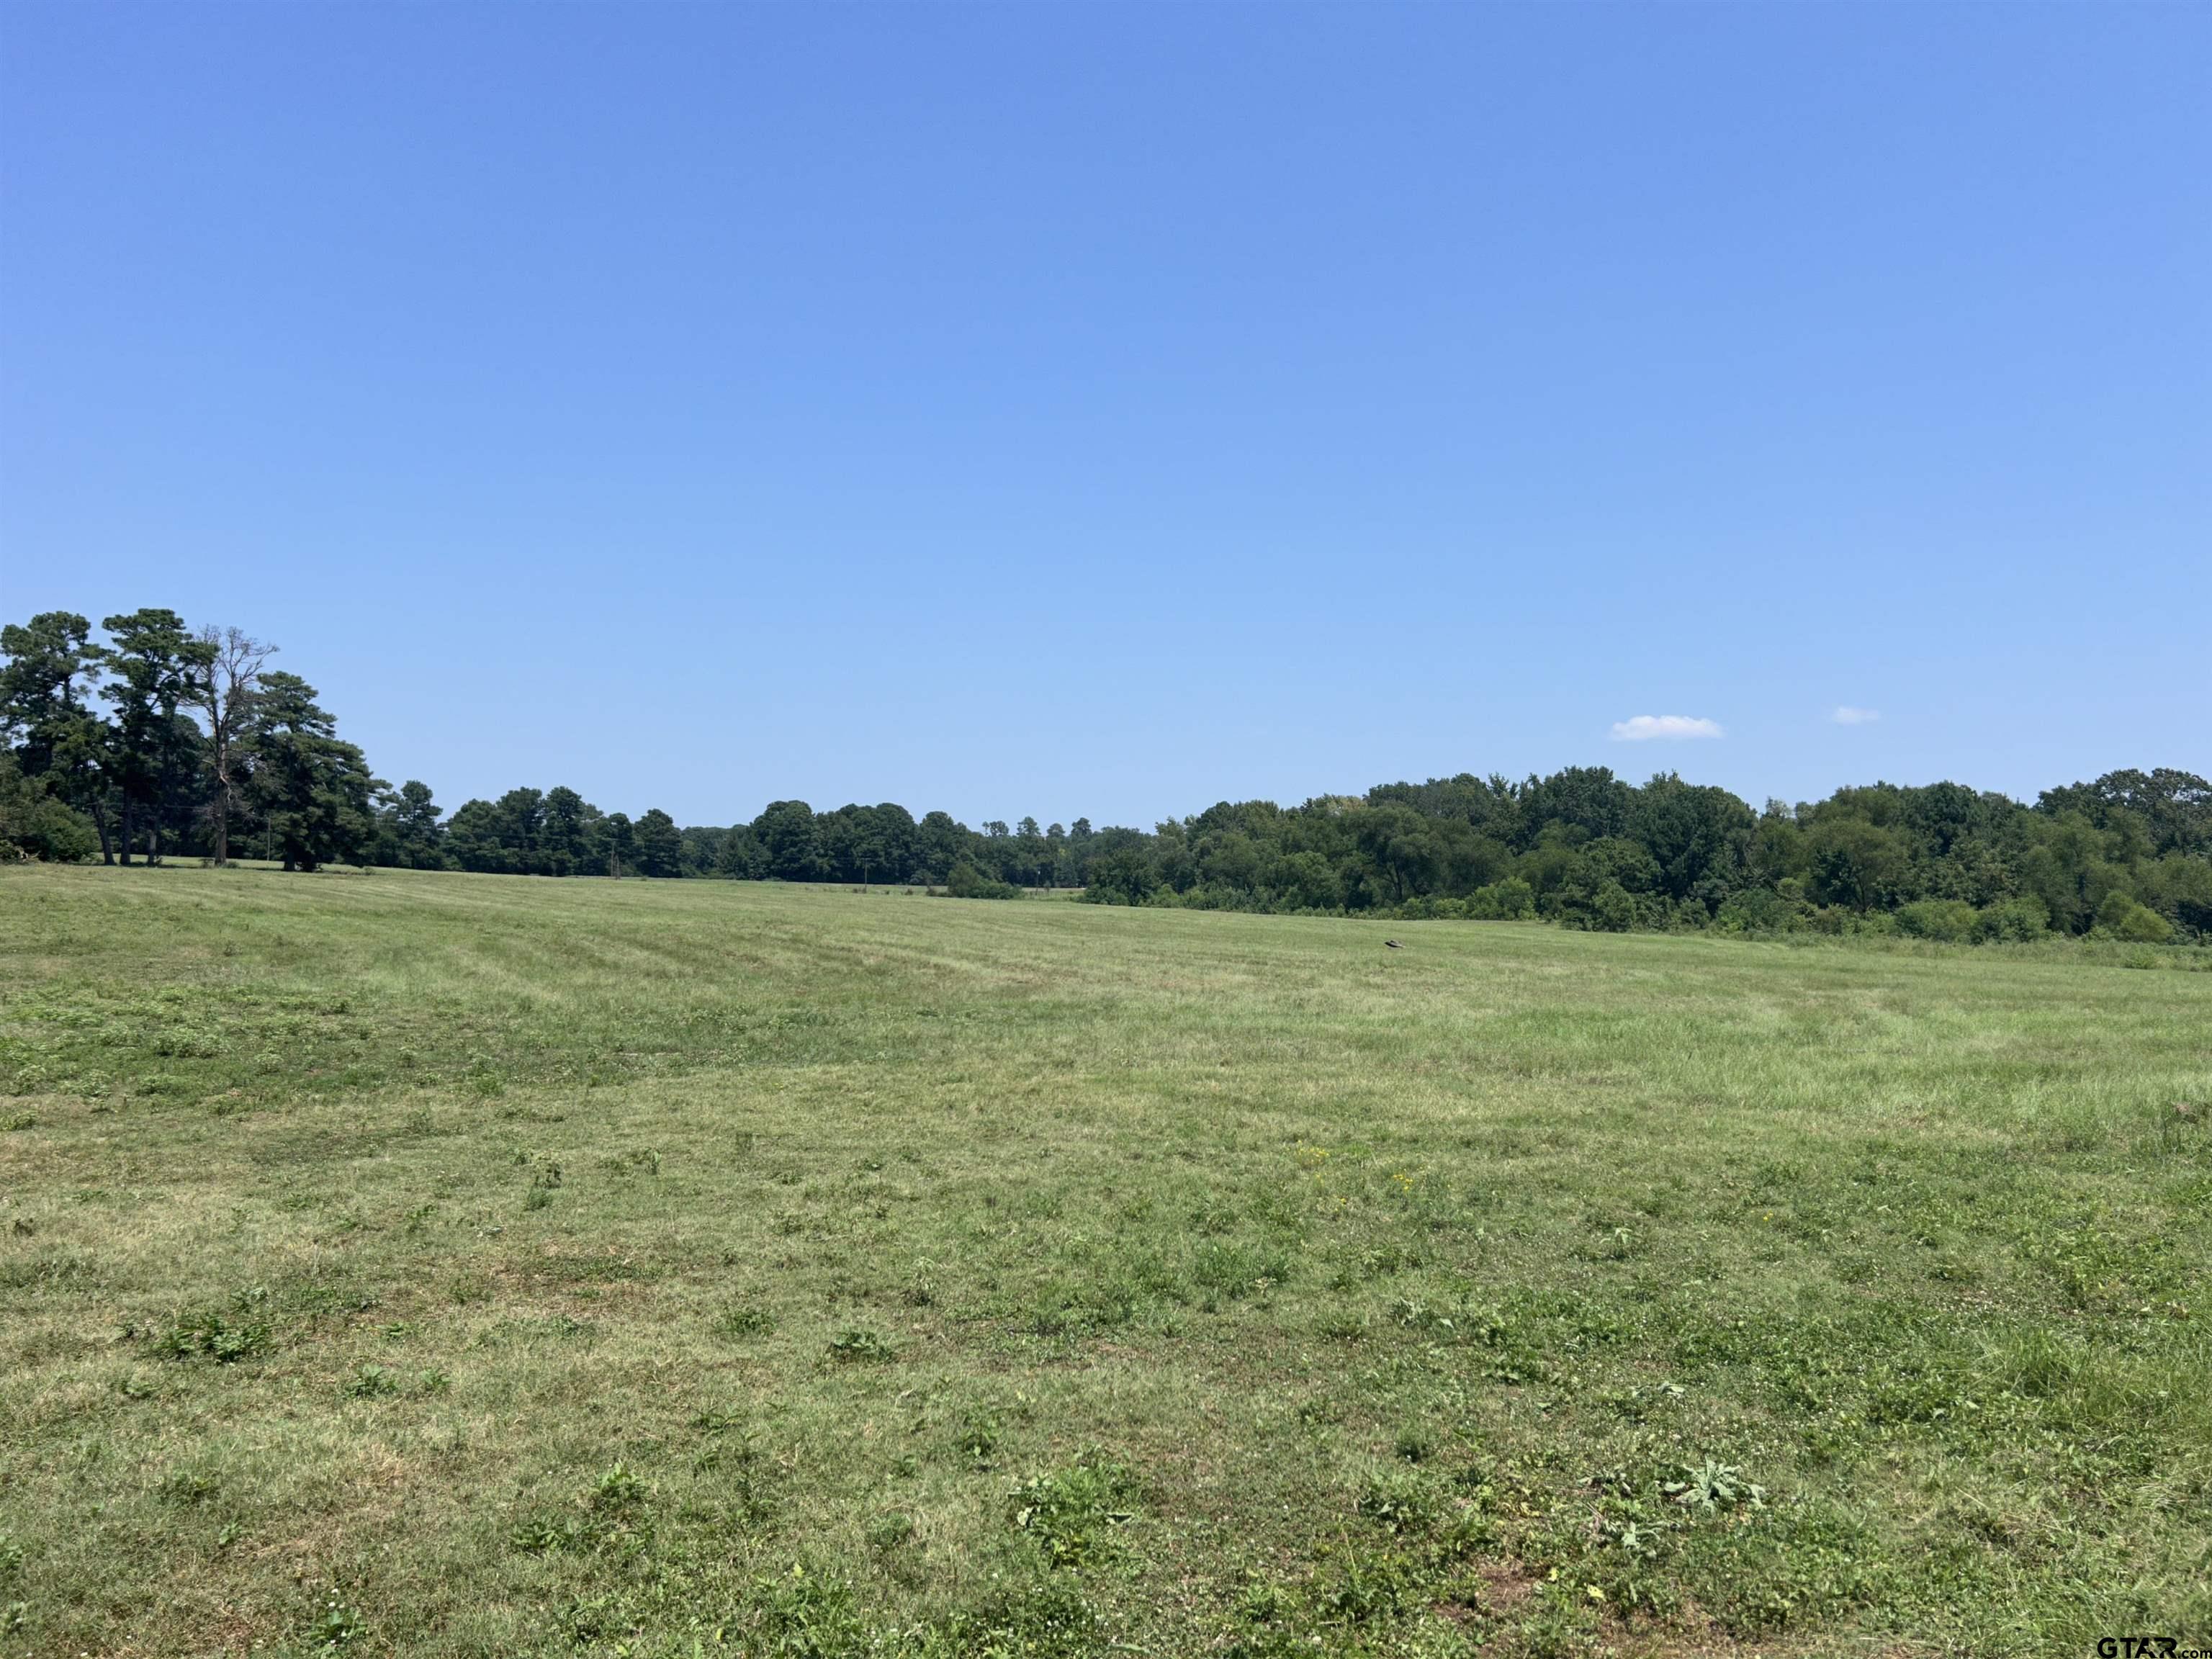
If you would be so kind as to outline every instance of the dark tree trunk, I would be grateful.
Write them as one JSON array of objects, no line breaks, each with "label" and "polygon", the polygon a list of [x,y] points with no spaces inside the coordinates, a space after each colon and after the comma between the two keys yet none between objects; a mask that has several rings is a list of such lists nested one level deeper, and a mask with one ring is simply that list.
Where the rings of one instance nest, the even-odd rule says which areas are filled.
[{"label": "dark tree trunk", "polygon": [[[160,781],[160,797],[153,817],[153,852],[149,862],[160,863],[164,860],[173,839],[166,833],[177,815],[177,778],[173,756],[165,753]],[[175,710],[172,708],[166,712],[173,727],[175,720]]]},{"label": "dark tree trunk", "polygon": [[126,793],[121,807],[119,842],[120,863],[127,867],[131,862],[132,842],[135,827],[133,805]]}]

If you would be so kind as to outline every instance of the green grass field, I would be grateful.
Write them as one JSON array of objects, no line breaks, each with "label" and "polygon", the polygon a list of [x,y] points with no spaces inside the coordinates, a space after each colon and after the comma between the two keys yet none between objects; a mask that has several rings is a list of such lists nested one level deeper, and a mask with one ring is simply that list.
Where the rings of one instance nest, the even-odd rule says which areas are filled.
[{"label": "green grass field", "polygon": [[2118,1632],[2212,1636],[2212,976],[1935,949],[1912,953],[1464,924],[1371,924],[750,886],[417,875],[21,867],[0,883],[0,1652],[480,1655],[2082,1654]]}]

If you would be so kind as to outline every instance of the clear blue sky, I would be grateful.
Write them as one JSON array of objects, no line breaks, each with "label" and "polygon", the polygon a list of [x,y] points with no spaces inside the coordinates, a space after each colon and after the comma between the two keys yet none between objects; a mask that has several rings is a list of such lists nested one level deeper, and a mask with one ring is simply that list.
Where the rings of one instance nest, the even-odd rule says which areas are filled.
[{"label": "clear blue sky", "polygon": [[[0,7],[0,615],[163,605],[275,638],[386,777],[426,780],[443,800],[567,781],[605,807],[726,823],[781,796],[1142,823],[1229,797],[1299,798],[1397,778],[1600,763],[1802,799],[1849,781],[1956,779],[2020,793],[2122,765],[2212,763],[2212,7],[1437,7],[59,6]],[[1615,724],[1672,714],[1723,735],[1624,741]]]}]

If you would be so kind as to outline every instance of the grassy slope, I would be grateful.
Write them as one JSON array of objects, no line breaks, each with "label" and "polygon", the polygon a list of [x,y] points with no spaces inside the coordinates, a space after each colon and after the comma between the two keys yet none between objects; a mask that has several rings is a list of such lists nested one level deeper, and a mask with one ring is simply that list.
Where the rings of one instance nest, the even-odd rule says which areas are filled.
[{"label": "grassy slope", "polygon": [[[1,869],[0,1201],[0,1651],[690,1652],[881,1650],[1374,1652],[2085,1651],[2106,1631],[2211,1634],[2212,975],[1459,924],[1390,924],[947,902],[769,887],[250,872]],[[1668,1488],[1710,1462],[1765,1489],[1686,1503]]]}]

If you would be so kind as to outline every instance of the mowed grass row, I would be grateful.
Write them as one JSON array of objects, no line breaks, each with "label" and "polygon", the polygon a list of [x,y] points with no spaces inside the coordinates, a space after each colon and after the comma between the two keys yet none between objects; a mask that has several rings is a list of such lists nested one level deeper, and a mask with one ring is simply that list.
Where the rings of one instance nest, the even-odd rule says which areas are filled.
[{"label": "mowed grass row", "polygon": [[516,1654],[2068,1653],[2123,1631],[2212,1636],[2212,977],[1955,951],[1913,955],[1486,925],[1308,921],[709,884],[563,882],[441,875],[14,868],[0,879],[0,1652]]}]

